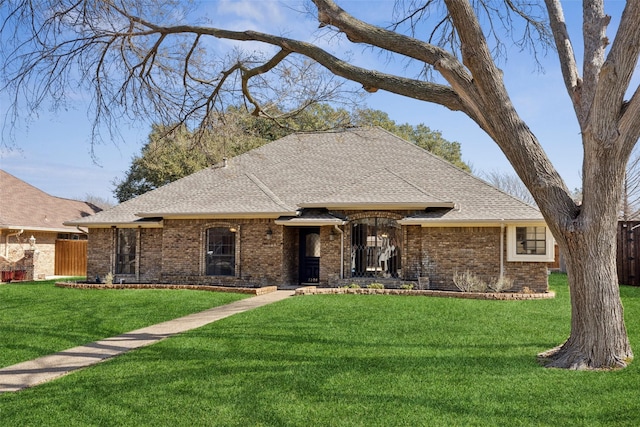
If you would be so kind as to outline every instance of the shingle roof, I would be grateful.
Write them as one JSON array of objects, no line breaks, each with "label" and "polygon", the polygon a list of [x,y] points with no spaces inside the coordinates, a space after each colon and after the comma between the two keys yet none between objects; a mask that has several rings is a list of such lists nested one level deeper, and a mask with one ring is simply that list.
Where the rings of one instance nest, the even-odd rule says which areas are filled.
[{"label": "shingle roof", "polygon": [[52,196],[0,169],[0,229],[4,228],[52,231],[77,231],[75,227],[63,226],[64,221],[90,216],[101,210],[89,203]]},{"label": "shingle roof", "polygon": [[380,128],[375,127],[326,132],[293,134],[231,159],[226,166],[216,165],[157,189],[94,216],[77,220],[72,224],[101,225],[136,222],[142,217],[236,217],[244,215],[271,217],[294,215],[300,207],[324,207],[337,209],[387,207],[391,209],[424,209],[428,207],[447,208],[439,217],[424,215],[424,221],[478,221],[501,220],[523,221],[528,220],[542,221],[542,216],[537,209],[503,192],[432,154]]}]

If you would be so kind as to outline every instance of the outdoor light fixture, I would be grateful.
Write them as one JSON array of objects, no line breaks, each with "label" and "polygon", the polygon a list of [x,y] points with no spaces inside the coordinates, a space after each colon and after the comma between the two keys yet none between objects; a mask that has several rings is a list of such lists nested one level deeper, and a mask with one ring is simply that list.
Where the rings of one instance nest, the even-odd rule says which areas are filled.
[{"label": "outdoor light fixture", "polygon": [[330,241],[333,241],[335,238],[335,232],[333,228],[332,227],[329,237]]},{"label": "outdoor light fixture", "polygon": [[231,233],[235,233],[237,230],[237,228],[235,227],[230,227],[229,230]]},{"label": "outdoor light fixture", "polygon": [[36,238],[32,235],[29,239],[30,248],[33,250],[35,248]]},{"label": "outdoor light fixture", "polygon": [[266,231],[266,235],[265,236],[267,240],[271,240],[272,238],[273,233],[271,229],[270,228]]}]

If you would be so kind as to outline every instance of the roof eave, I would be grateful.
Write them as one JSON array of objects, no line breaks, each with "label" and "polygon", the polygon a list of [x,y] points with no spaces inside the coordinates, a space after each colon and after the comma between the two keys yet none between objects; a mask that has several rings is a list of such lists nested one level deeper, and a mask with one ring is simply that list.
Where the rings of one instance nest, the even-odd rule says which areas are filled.
[{"label": "roof eave", "polygon": [[3,230],[17,231],[24,230],[44,232],[69,233],[78,233],[83,231],[81,230],[77,230],[75,224],[72,226],[66,223],[62,224],[70,228],[64,227],[48,227],[30,226],[26,225],[22,226],[18,225],[4,226],[0,226],[0,230],[5,229]]},{"label": "roof eave", "polygon": [[169,219],[173,220],[180,219],[231,219],[276,218],[289,215],[296,215],[296,211],[285,211],[281,212],[206,212],[164,213],[160,212],[148,213],[137,213],[136,216],[143,218],[163,217],[163,219]]},{"label": "roof eave", "polygon": [[163,220],[155,221],[142,221],[138,220],[136,221],[124,221],[120,222],[116,221],[107,222],[109,221],[97,222],[65,222],[64,225],[72,225],[87,228],[109,228],[113,227],[124,228],[163,228]]},{"label": "roof eave", "polygon": [[301,203],[297,205],[301,208],[323,208],[335,210],[375,210],[373,209],[387,210],[391,209],[396,210],[409,210],[433,208],[449,208],[451,209],[455,207],[455,203],[451,202],[323,202],[317,203]]},{"label": "roof eave", "polygon": [[518,219],[435,219],[413,218],[406,218],[397,221],[398,224],[407,226],[414,225],[424,227],[458,227],[462,226],[469,227],[491,227],[505,225],[541,225],[546,226],[546,222],[540,218]]}]

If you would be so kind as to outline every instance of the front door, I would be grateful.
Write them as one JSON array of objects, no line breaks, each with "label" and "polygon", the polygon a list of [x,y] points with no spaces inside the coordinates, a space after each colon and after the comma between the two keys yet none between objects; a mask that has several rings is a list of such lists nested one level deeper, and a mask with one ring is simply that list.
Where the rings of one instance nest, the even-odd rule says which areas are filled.
[{"label": "front door", "polygon": [[320,251],[320,230],[317,226],[312,228],[301,228],[299,233],[300,237],[300,246],[299,265],[300,269],[299,274],[300,283],[319,283]]}]

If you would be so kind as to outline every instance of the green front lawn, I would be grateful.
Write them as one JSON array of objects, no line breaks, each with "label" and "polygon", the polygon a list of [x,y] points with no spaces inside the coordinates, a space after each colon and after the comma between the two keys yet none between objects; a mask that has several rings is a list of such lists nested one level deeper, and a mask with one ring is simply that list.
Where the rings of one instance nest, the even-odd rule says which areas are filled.
[{"label": "green front lawn", "polygon": [[[492,301],[371,295],[322,295],[298,297],[240,314],[130,353],[32,389],[0,395],[0,425],[77,425],[302,426],[561,426],[640,426],[640,359],[625,370],[613,372],[581,372],[544,369],[537,364],[535,355],[562,342],[569,333],[569,302],[565,276],[553,275],[551,279],[557,298],[550,300],[522,301]],[[635,349],[640,348],[640,288],[622,288],[628,330]]]},{"label": "green front lawn", "polygon": [[181,290],[86,290],[59,288],[54,286],[55,281],[0,284],[0,368],[104,338],[109,337],[241,299],[247,296],[239,294]]}]

